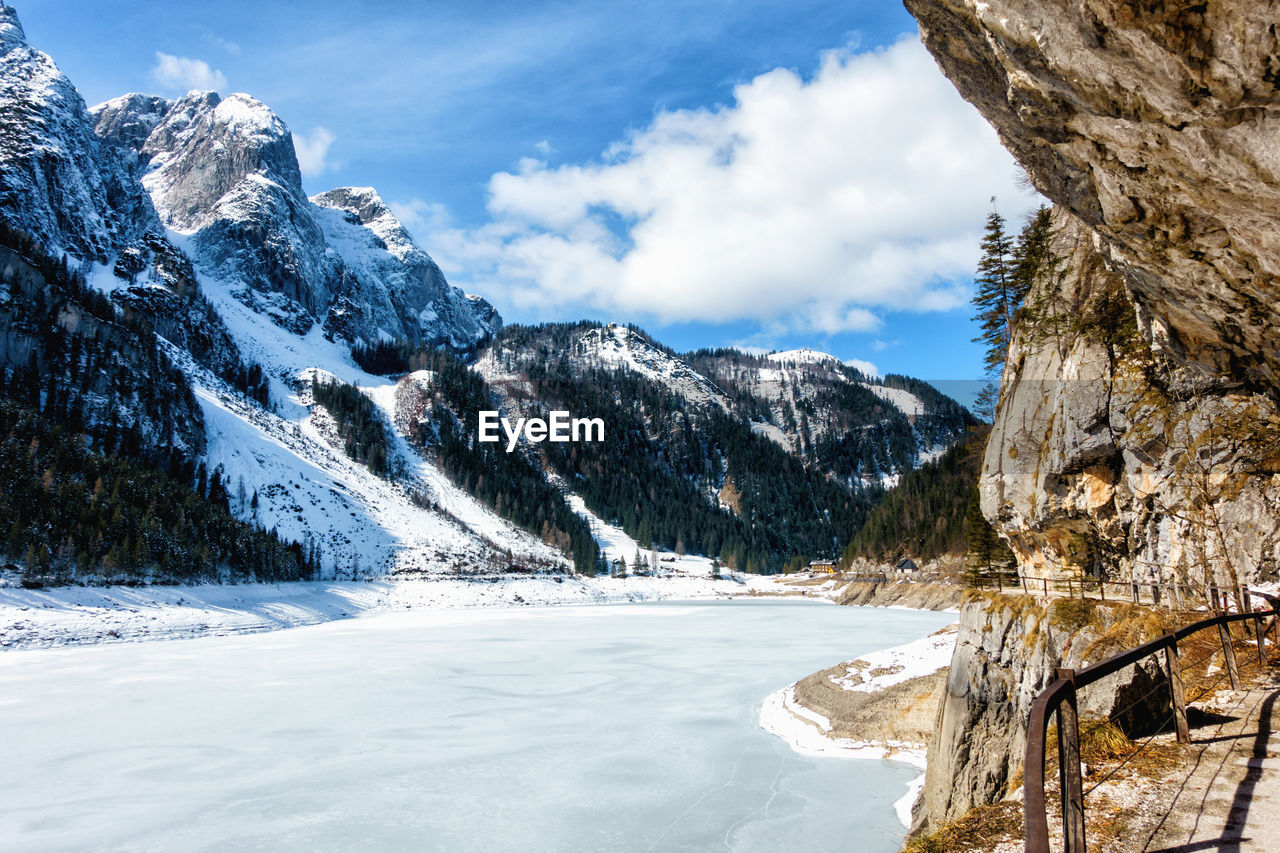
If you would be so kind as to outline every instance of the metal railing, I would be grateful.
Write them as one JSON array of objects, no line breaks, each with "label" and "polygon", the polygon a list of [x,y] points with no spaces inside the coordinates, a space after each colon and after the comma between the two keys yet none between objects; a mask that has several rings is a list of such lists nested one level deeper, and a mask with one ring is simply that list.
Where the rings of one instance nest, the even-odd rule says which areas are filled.
[{"label": "metal railing", "polygon": [[1243,584],[1238,590],[1216,584],[1200,585],[1170,582],[1106,581],[1088,578],[1052,578],[994,574],[989,576],[965,577],[964,581],[969,588],[987,589],[1005,593],[1021,593],[1034,596],[1091,599],[1106,602],[1128,603],[1178,608],[1190,602],[1207,603],[1214,611],[1227,611],[1247,601],[1250,594]]},{"label": "metal railing", "polygon": [[[1231,623],[1253,621],[1259,664],[1265,665],[1265,632],[1276,630],[1280,608],[1265,611],[1225,614],[1191,624],[1081,670],[1057,669],[1055,680],[1039,694],[1031,707],[1024,770],[1025,852],[1030,853],[1050,853],[1049,822],[1044,784],[1046,738],[1050,717],[1057,715],[1057,739],[1065,853],[1085,853],[1085,812],[1082,782],[1077,694],[1081,689],[1140,661],[1163,652],[1177,741],[1184,744],[1190,743],[1178,642],[1201,631],[1216,628],[1232,689],[1240,690],[1239,672],[1229,629]],[[1263,621],[1269,617],[1272,623],[1264,629]]]}]

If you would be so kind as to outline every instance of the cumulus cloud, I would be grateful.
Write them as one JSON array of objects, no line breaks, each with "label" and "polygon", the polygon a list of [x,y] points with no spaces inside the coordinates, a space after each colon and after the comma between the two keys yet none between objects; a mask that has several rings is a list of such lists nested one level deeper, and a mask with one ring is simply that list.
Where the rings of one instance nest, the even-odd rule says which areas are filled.
[{"label": "cumulus cloud", "polygon": [[866,376],[871,377],[877,377],[882,375],[877,366],[871,362],[855,358],[846,360],[845,364],[859,371]]},{"label": "cumulus cloud", "polygon": [[160,52],[156,52],[156,63],[151,70],[150,74],[153,81],[168,90],[188,91],[193,89],[222,91],[227,87],[227,80],[221,71],[213,69],[203,60],[176,56]]},{"label": "cumulus cloud", "polygon": [[530,158],[489,181],[491,223],[474,231],[440,227],[426,235],[432,247],[482,291],[522,307],[556,308],[581,303],[629,317],[652,317],[660,322],[753,320],[816,333],[875,330],[884,310],[945,310],[964,304],[977,254],[977,240],[992,195],[999,195],[1005,215],[1017,215],[1032,202],[1017,186],[1015,165],[989,127],[946,81],[916,37],[876,51],[829,51],[810,80],[784,68],[771,71],[735,88],[734,103],[716,108],[667,112],[612,146],[595,162],[554,167]]},{"label": "cumulus cloud", "polygon": [[305,177],[319,176],[336,165],[328,159],[329,150],[336,138],[332,132],[321,126],[316,126],[308,137],[296,133],[292,134],[295,149],[301,173]]}]

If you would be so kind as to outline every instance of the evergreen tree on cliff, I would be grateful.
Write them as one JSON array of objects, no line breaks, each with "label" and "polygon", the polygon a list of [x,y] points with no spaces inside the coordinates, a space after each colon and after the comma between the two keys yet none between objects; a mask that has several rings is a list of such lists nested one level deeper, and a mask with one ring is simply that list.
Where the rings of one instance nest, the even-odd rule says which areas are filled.
[{"label": "evergreen tree on cliff", "polygon": [[965,523],[969,546],[966,564],[965,580],[968,585],[976,587],[993,586],[1016,577],[1016,560],[1011,550],[986,519],[981,511],[978,487],[975,483],[970,494]]},{"label": "evergreen tree on cliff", "polygon": [[1015,241],[1005,232],[1006,220],[995,210],[988,216],[981,245],[982,254],[975,279],[976,291],[971,303],[975,308],[975,316],[982,333],[972,340],[987,345],[984,360],[988,381],[978,399],[976,408],[989,419],[993,418],[998,396],[998,384],[1007,356],[1018,311],[1037,278],[1061,264],[1051,251],[1050,240],[1052,234],[1050,210],[1042,205],[1027,221]]}]

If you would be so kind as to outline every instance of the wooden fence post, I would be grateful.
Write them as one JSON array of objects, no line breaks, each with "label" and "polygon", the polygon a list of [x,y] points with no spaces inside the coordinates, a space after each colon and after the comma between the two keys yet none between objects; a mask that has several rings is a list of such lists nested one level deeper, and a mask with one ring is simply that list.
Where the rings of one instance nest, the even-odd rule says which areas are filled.
[{"label": "wooden fence post", "polygon": [[1265,666],[1265,648],[1266,640],[1263,631],[1263,624],[1260,616],[1255,613],[1253,617],[1254,629],[1254,633],[1257,643],[1257,653],[1260,666]]},{"label": "wooden fence post", "polygon": [[1065,853],[1086,853],[1084,813],[1079,737],[1077,701],[1074,685],[1074,669],[1058,669],[1056,675],[1071,682],[1073,687],[1058,706],[1058,743]]},{"label": "wooden fence post", "polygon": [[1168,671],[1177,738],[1178,742],[1184,744],[1190,743],[1185,701],[1184,688],[1180,664],[1179,654],[1176,637],[1173,632],[1166,632],[1169,642],[1165,649],[1166,666]]},{"label": "wooden fence post", "polygon": [[1028,590],[1027,591],[1026,577],[1020,575],[1019,578],[1024,594],[1027,594]]},{"label": "wooden fence post", "polygon": [[1140,603],[1139,598],[1139,585],[1135,582],[1131,582],[1131,586],[1132,600],[1135,605]]},{"label": "wooden fence post", "polygon": [[1217,610],[1220,605],[1217,583],[1211,583],[1209,589],[1210,606],[1213,610]]},{"label": "wooden fence post", "polygon": [[1228,625],[1224,622],[1218,625],[1219,634],[1223,649],[1224,657],[1233,691],[1240,691],[1239,672]]}]

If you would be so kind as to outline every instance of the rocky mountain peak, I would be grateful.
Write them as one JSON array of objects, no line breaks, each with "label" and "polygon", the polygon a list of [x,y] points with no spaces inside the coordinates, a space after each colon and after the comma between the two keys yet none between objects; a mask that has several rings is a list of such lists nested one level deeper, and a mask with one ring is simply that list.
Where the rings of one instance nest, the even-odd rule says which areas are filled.
[{"label": "rocky mountain peak", "polygon": [[137,93],[132,93],[105,102],[89,109],[95,121],[95,133],[101,138],[107,139],[129,149],[140,153],[147,139],[172,106],[173,102],[162,97]]},{"label": "rocky mountain peak", "polygon": [[298,225],[302,231],[310,231],[300,171],[290,132],[284,122],[262,103],[245,94],[233,94],[224,99],[213,91],[193,91],[170,105],[140,150],[154,164],[147,185],[166,224],[180,231],[196,231],[222,218],[242,212],[227,208],[227,202],[238,202],[241,207],[252,206],[263,192],[278,194],[300,218]]},{"label": "rocky mountain peak", "polygon": [[25,47],[27,43],[25,32],[18,18],[15,8],[0,2],[0,54],[6,53],[16,47]]},{"label": "rocky mountain peak", "polygon": [[310,201],[321,207],[344,211],[354,215],[360,224],[368,228],[386,244],[386,250],[403,260],[413,254],[426,255],[415,243],[412,236],[373,187],[339,187],[312,197]]},{"label": "rocky mountain peak", "polygon": [[14,8],[0,5],[0,217],[11,226],[29,234],[45,247],[104,262],[125,247],[138,244],[142,236],[157,225],[149,200],[133,178],[131,162],[117,146],[105,144],[95,136],[85,104],[72,84],[47,55],[29,46]]},{"label": "rocky mountain peak", "polygon": [[330,246],[340,255],[351,276],[352,295],[341,298],[341,313],[331,312],[329,321],[331,329],[351,339],[402,338],[469,351],[493,337],[501,327],[501,319],[488,301],[465,294],[448,284],[437,263],[415,243],[410,233],[373,188],[341,187],[312,197],[316,216]]}]

